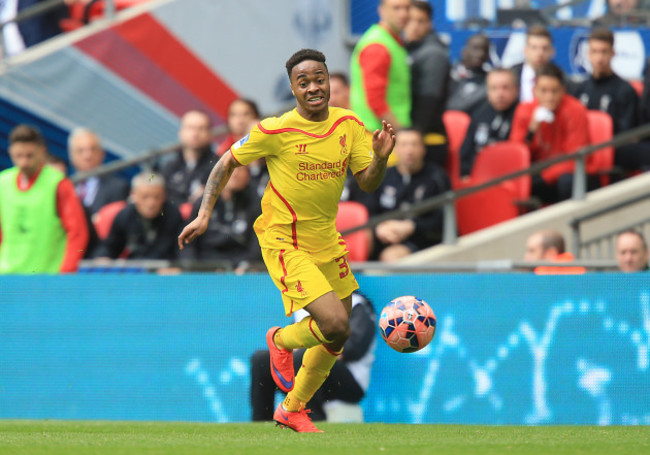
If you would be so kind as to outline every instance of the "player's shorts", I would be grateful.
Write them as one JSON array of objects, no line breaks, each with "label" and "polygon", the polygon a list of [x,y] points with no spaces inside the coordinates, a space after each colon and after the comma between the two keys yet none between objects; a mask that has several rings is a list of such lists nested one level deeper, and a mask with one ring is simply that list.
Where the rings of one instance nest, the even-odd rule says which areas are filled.
[{"label": "player's shorts", "polygon": [[350,269],[345,248],[337,244],[316,254],[294,249],[279,250],[262,248],[262,255],[272,280],[281,292],[286,315],[288,316],[330,291],[334,291],[340,299],[350,296],[359,286]]}]

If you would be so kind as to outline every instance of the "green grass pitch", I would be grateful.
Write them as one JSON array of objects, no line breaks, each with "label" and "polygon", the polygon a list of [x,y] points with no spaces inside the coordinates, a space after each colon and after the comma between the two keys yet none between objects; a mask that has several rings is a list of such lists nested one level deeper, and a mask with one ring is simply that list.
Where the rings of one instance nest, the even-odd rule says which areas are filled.
[{"label": "green grass pitch", "polygon": [[265,454],[300,455],[325,454],[329,455],[398,454],[521,454],[525,455],[598,454],[650,454],[650,427],[537,426],[539,427],[381,424],[318,424],[325,434],[297,434],[290,430],[276,428],[272,423],[219,424],[140,422],[0,420],[0,455],[72,455],[171,454],[175,455],[218,454]]}]

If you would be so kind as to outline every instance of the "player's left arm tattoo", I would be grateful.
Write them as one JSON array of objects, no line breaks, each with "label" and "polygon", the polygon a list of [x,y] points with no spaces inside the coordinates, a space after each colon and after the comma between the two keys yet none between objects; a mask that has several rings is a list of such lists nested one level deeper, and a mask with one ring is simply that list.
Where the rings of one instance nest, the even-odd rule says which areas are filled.
[{"label": "player's left arm tattoo", "polygon": [[369,193],[375,191],[380,185],[385,175],[387,166],[387,159],[381,159],[375,157],[368,167],[355,175],[355,177],[360,188],[364,191]]},{"label": "player's left arm tattoo", "polygon": [[199,212],[199,216],[205,215],[209,218],[215,203],[232,174],[235,168],[240,166],[228,150],[215,165],[209,175],[205,188]]}]

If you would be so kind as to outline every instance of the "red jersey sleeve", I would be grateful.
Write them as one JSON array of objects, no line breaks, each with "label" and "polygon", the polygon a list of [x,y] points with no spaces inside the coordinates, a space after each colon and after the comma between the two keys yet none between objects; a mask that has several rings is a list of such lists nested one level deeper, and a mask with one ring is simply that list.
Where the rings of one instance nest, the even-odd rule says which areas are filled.
[{"label": "red jersey sleeve", "polygon": [[510,141],[526,144],[526,137],[528,133],[530,121],[529,108],[523,104],[519,104],[516,109],[513,117],[513,121],[509,138]]},{"label": "red jersey sleeve", "polygon": [[73,185],[71,181],[67,179],[63,179],[59,184],[57,188],[56,198],[57,204],[57,211],[61,220],[63,228],[66,233],[66,245],[64,257],[60,271],[62,273],[68,273],[77,271],[79,261],[84,257],[89,237],[87,222],[83,207],[77,196]]},{"label": "red jersey sleeve", "polygon": [[359,57],[359,61],[363,83],[366,93],[368,104],[377,117],[381,117],[385,113],[390,110],[386,101],[386,97],[391,59],[389,52],[383,45],[377,43],[373,43],[364,48],[360,53]]}]

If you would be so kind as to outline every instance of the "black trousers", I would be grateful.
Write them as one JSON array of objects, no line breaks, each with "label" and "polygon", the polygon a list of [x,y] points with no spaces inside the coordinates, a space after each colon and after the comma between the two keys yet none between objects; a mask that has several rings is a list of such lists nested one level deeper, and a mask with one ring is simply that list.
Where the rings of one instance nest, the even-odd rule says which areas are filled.
[{"label": "black trousers", "polygon": [[[307,405],[311,412],[310,416],[314,421],[325,420],[325,414],[323,410],[323,402],[330,400],[340,400],[351,403],[357,403],[364,397],[364,392],[343,362],[336,361],[328,377]],[[272,420],[275,407],[275,393],[277,388],[271,376],[269,352],[265,350],[255,351],[251,358],[251,391],[250,395],[253,421],[268,421]],[[294,360],[294,369],[297,373],[302,363],[303,350],[295,350],[293,354]]]},{"label": "black trousers", "polygon": [[[555,184],[549,184],[538,174],[532,176],[531,195],[539,198],[544,203],[549,204],[569,199],[572,197],[573,177],[573,173],[567,173],[561,175]],[[587,191],[591,191],[600,187],[600,180],[599,176],[591,175],[587,175]]]}]

